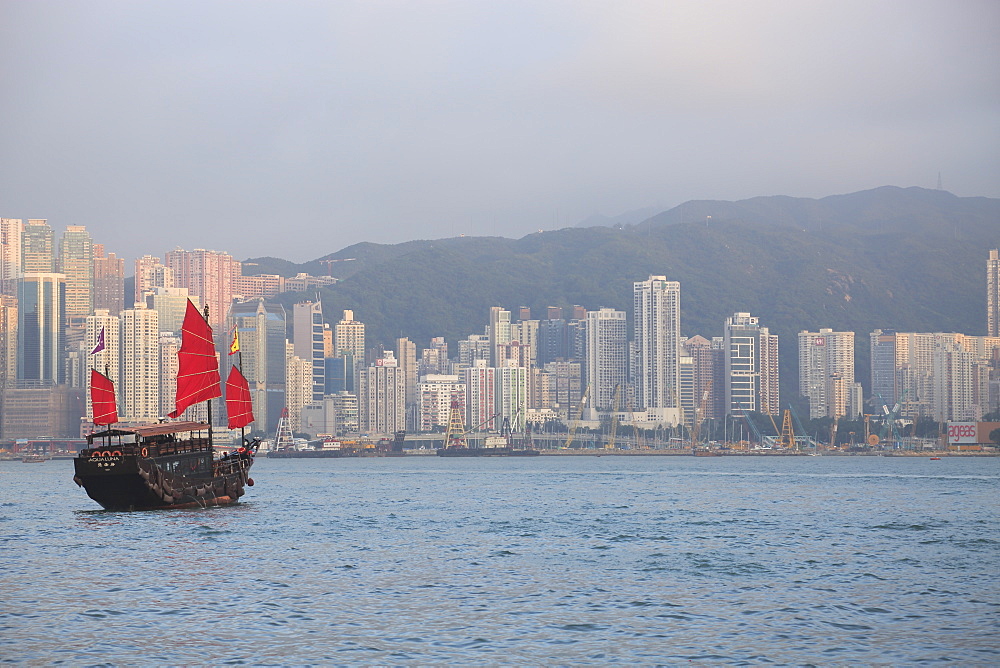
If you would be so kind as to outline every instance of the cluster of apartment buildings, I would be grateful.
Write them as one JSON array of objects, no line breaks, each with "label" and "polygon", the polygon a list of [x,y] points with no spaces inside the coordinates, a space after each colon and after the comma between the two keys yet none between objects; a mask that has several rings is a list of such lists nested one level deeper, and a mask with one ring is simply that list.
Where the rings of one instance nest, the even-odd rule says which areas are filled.
[{"label": "cluster of apartment buildings", "polygon": [[[387,346],[367,342],[364,324],[348,309],[338,321],[330,323],[318,301],[304,299],[289,310],[272,299],[281,292],[310,290],[334,281],[328,277],[243,276],[241,263],[224,252],[175,249],[161,257],[143,256],[135,261],[135,289],[125,299],[124,261],[95,244],[82,226],[68,226],[58,242],[45,220],[0,219],[0,410],[0,438],[76,434],[89,429],[86,391],[91,367],[106,373],[116,382],[122,422],[156,422],[172,410],[180,327],[188,299],[207,308],[223,368],[239,363],[250,384],[257,419],[253,427],[270,435],[283,418],[295,432],[340,435],[444,430],[456,406],[468,428],[496,429],[505,418],[516,428],[555,422],[597,425],[610,419],[644,428],[668,427],[752,413],[780,414],[778,338],[752,314],[740,311],[720,322],[721,336],[681,337],[680,283],[658,275],[634,282],[631,314],[615,308],[547,307],[544,318],[534,319],[529,308],[489,307],[482,330],[452,344],[437,336],[424,348],[404,337]],[[869,405],[890,407],[903,417],[930,417],[938,421],[977,420],[997,408],[997,370],[1000,365],[1000,262],[994,249],[988,256],[988,337],[878,330],[869,334],[872,367]],[[809,401],[809,417],[857,417],[865,412],[865,396],[854,372],[856,333],[821,329],[798,333],[799,391]],[[230,340],[238,333],[240,353],[229,355]],[[187,419],[207,417],[204,407],[189,410]],[[222,426],[226,418],[220,402],[212,417]]]},{"label": "cluster of apartment buildings", "polygon": [[[309,290],[331,284],[336,279],[301,274],[292,279],[278,276],[242,276],[242,264],[226,253],[204,250],[172,250],[161,259],[147,255],[135,261],[135,292],[125,295],[126,273],[124,260],[95,243],[84,226],[69,226],[58,236],[45,219],[0,218],[0,439],[78,435],[90,416],[86,393],[91,367],[106,373],[116,383],[120,415],[125,422],[141,423],[155,421],[172,409],[178,338],[187,300],[208,305],[210,322],[217,331],[225,326],[232,301],[274,295],[280,292]],[[99,337],[104,343],[100,352],[92,355]]]}]

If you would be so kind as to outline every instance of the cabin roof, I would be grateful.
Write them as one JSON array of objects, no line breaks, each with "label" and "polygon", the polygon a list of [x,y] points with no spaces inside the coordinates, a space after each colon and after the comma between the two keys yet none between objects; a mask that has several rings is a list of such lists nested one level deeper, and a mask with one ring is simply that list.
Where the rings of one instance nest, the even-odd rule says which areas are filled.
[{"label": "cabin roof", "polygon": [[146,438],[154,436],[185,432],[201,431],[209,429],[209,424],[201,422],[165,422],[155,424],[137,427],[111,429],[105,432],[92,434],[91,436],[122,435],[127,434],[135,434],[142,438]]}]

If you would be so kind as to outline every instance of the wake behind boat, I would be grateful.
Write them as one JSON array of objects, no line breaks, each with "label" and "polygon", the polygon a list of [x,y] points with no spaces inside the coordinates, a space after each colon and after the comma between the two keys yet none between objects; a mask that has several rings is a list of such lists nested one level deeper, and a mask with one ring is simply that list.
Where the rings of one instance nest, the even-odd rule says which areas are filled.
[{"label": "wake behind boat", "polygon": [[[107,510],[138,510],[222,506],[236,503],[245,492],[245,486],[254,486],[249,471],[260,444],[258,439],[251,443],[245,439],[237,450],[216,456],[213,449],[210,403],[208,422],[167,422],[137,427],[111,428],[118,420],[114,384],[106,375],[91,369],[91,398],[94,425],[107,425],[107,430],[87,435],[87,446],[74,460],[74,480],[93,499]],[[168,417],[179,418],[188,407],[222,396],[220,374],[211,329],[205,316],[189,300],[183,326],[177,381],[176,409]],[[226,401],[230,429],[242,429],[254,421],[248,384],[238,367],[234,365],[226,383]],[[239,352],[238,335],[234,335],[231,353]],[[91,355],[103,350],[103,333]]]}]

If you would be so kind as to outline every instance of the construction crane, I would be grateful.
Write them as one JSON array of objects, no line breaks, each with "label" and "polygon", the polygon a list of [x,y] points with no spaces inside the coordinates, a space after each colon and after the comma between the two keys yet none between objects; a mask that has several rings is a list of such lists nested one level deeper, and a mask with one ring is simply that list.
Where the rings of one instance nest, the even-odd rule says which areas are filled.
[{"label": "construction crane", "polygon": [[[790,411],[794,421],[796,432],[802,435],[806,440],[808,444],[810,438],[808,434],[794,408],[790,403],[788,409]],[[813,443],[815,443],[815,439],[813,439]]]},{"label": "construction crane", "polygon": [[450,407],[449,421],[444,440],[444,447],[454,447],[463,448],[468,447],[465,438],[464,420],[462,416],[462,407],[461,402],[452,399]]},{"label": "construction crane", "polygon": [[879,433],[880,441],[884,441],[892,436],[894,440],[894,447],[899,448],[901,444],[902,438],[897,426],[897,419],[900,408],[900,404],[897,403],[891,410],[880,395],[879,396],[880,401],[882,401],[883,419],[883,423]]},{"label": "construction crane", "polygon": [[629,393],[628,400],[628,410],[633,429],[633,433],[635,440],[635,445],[636,449],[646,449],[645,445],[642,443],[641,434],[635,416],[631,393]]},{"label": "construction crane", "polygon": [[614,393],[611,404],[611,412],[610,421],[609,438],[605,446],[605,449],[614,449],[618,422],[618,407],[620,396],[621,384],[616,384]]},{"label": "construction crane", "polygon": [[578,419],[570,425],[567,439],[563,448],[569,448],[572,443],[580,422],[582,421],[590,389],[590,385],[588,384],[581,398]]},{"label": "construction crane", "polygon": [[701,401],[695,412],[693,429],[692,430],[692,448],[696,447],[700,431],[701,424],[707,405],[713,380],[709,380],[703,392]]},{"label": "construction crane", "polygon": [[357,258],[342,258],[338,259],[329,259],[319,260],[320,264],[325,264],[327,267],[327,276],[332,276],[332,264],[338,262],[355,261]]},{"label": "construction crane", "polygon": [[759,444],[764,445],[764,440],[762,434],[759,429],[750,417],[742,402],[740,404],[740,409],[749,427],[756,438]]},{"label": "construction crane", "polygon": [[797,444],[792,423],[792,412],[786,409],[784,412],[783,423],[778,443],[779,447],[793,449],[797,447]]}]

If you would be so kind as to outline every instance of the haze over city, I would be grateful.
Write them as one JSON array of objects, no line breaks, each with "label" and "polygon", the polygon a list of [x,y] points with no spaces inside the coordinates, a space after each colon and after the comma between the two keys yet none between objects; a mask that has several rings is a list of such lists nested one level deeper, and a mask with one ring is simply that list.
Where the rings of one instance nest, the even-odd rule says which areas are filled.
[{"label": "haze over city", "polygon": [[944,188],[961,196],[1000,196],[999,124],[1000,6],[992,2],[814,2],[608,3],[586,2],[421,3],[21,2],[0,1],[0,79],[3,216],[47,218],[55,228],[80,224],[126,259],[181,246],[219,249],[240,257],[274,255],[302,262],[360,241],[390,242],[464,234],[514,236],[575,225],[594,214],[617,215],[634,209],[666,209],[691,199],[737,199],[770,194],[817,197],[885,185],[936,187],[940,173]]}]

